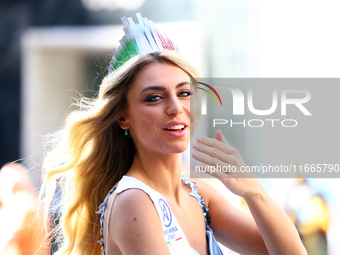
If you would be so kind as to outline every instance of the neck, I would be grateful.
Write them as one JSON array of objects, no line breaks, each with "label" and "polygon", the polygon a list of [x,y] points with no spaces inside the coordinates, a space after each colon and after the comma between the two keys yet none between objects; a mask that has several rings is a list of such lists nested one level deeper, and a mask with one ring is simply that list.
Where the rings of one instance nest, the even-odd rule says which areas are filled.
[{"label": "neck", "polygon": [[139,153],[135,157],[132,165],[127,175],[134,177],[142,181],[149,186],[163,195],[170,198],[174,198],[178,200],[180,192],[181,183],[182,165],[181,154],[172,154],[158,155],[154,153],[147,153]]}]

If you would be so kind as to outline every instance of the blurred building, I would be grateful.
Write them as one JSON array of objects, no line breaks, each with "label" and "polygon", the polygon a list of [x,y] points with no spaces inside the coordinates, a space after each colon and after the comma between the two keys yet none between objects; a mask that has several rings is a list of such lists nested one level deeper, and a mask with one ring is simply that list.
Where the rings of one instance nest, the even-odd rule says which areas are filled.
[{"label": "blurred building", "polygon": [[[193,21],[193,3],[189,0],[162,1],[150,0],[111,1],[97,0],[76,0],[72,1],[62,0],[58,1],[50,0],[1,0],[0,5],[0,86],[1,91],[0,96],[0,166],[4,164],[21,158],[25,161],[34,160],[27,157],[40,152],[38,147],[28,155],[20,147],[23,138],[20,130],[24,123],[22,111],[26,106],[21,103],[25,87],[20,85],[27,79],[23,75],[22,64],[25,65],[24,55],[21,49],[21,38],[28,29],[58,30],[58,37],[48,38],[55,46],[61,41],[65,42],[65,37],[60,32],[68,27],[73,27],[73,31],[80,27],[121,24],[120,17],[125,16],[131,16],[138,11],[158,22],[181,21]],[[92,51],[84,53],[82,64],[91,69],[89,75],[83,84],[83,90],[95,90],[99,82],[95,83],[96,73],[95,67],[104,63],[105,58],[110,52],[116,41],[106,41],[107,48],[98,50],[99,52]],[[46,49],[46,45],[42,40],[40,45],[44,45],[46,52],[45,60],[48,59],[48,54],[53,55],[53,51]],[[84,41],[79,43],[85,45],[90,38],[85,37],[77,39]],[[76,39],[74,37],[66,39],[68,43]],[[34,135],[43,136],[47,133],[35,133]],[[106,40],[112,39],[112,35],[107,36]],[[31,162],[31,164],[40,164],[40,162]],[[60,55],[60,59],[66,55]],[[73,85],[68,89],[74,89]],[[45,77],[50,74],[46,72]],[[60,29],[50,29],[56,27]],[[51,63],[51,67],[56,66]],[[51,129],[49,133],[56,129]],[[98,64],[97,57],[100,59]]]}]

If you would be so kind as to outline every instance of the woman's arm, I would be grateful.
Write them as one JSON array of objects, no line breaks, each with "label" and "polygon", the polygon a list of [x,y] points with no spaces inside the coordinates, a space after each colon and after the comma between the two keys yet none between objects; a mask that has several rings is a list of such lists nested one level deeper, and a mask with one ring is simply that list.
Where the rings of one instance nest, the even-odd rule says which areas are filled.
[{"label": "woman's arm", "polygon": [[[296,229],[292,222],[286,214],[270,197],[258,180],[244,173],[229,173],[215,172],[210,174],[218,178],[227,188],[235,194],[244,198],[248,205],[254,220],[251,219],[232,206],[227,202],[225,198],[212,188],[203,188],[204,196],[206,194],[209,205],[211,221],[211,225],[217,236],[221,241],[231,248],[243,254],[266,254],[266,253],[278,255],[285,254],[306,254],[305,248],[302,244]],[[222,166],[229,165],[234,166],[238,169],[245,164],[242,158],[236,149],[229,145],[223,136],[222,132],[218,130],[216,133],[216,139],[204,137],[197,140],[197,144],[194,147],[193,157],[197,160],[205,164],[213,166],[217,165]]]},{"label": "woman's arm", "polygon": [[148,255],[152,254],[159,255],[170,255],[170,253],[164,238],[161,222],[151,199],[145,192],[137,189],[130,189],[121,193],[116,196],[110,217],[109,232],[109,242],[111,242],[111,246],[118,248],[123,255]]}]

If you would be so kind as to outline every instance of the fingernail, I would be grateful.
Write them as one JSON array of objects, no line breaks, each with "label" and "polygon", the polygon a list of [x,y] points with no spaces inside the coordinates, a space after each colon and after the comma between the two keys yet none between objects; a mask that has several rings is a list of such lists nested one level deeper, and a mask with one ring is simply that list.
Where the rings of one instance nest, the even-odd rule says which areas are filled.
[{"label": "fingernail", "polygon": [[200,148],[199,147],[199,145],[195,143],[194,145],[193,143],[193,148],[196,149]]},{"label": "fingernail", "polygon": [[192,157],[194,158],[198,158],[198,153],[194,152],[192,152]]},{"label": "fingernail", "polygon": [[200,137],[196,137],[197,142],[202,142],[203,140],[203,138],[199,136]]}]

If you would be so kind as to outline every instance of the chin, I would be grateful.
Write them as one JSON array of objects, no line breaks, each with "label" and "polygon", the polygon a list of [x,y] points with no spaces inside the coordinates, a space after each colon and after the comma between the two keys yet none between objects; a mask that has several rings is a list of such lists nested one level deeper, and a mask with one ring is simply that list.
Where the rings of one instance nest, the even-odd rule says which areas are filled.
[{"label": "chin", "polygon": [[182,153],[187,150],[187,149],[189,145],[188,143],[185,144],[177,146],[173,146],[171,149],[169,148],[170,149],[168,153],[173,154],[178,154]]}]

